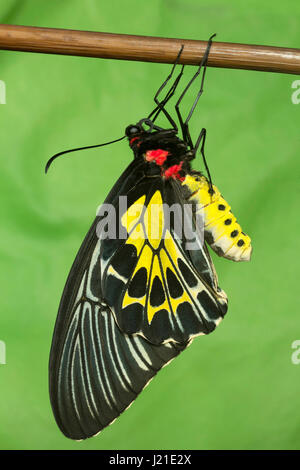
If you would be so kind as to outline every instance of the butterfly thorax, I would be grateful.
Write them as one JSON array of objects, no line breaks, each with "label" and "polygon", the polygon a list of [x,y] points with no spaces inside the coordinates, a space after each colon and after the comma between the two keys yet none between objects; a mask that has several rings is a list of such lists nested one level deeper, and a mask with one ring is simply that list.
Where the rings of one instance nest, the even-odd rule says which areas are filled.
[{"label": "butterfly thorax", "polygon": [[159,174],[166,179],[172,178],[176,179],[183,180],[186,174],[190,172],[191,168],[189,162],[194,156],[184,141],[177,136],[175,130],[170,130],[160,130],[152,132],[144,132],[138,133],[133,136],[128,136],[129,144],[134,153],[134,159],[144,159],[146,166],[150,174]]}]

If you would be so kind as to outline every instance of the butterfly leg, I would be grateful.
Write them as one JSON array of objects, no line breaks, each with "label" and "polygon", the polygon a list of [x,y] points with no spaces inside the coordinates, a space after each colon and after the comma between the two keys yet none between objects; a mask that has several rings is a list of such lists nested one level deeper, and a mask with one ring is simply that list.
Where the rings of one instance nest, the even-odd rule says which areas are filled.
[{"label": "butterfly leg", "polygon": [[[199,100],[199,99],[203,92],[203,88],[206,70],[208,57],[212,42],[212,40],[215,35],[214,33],[209,39],[207,47],[203,57],[196,72],[186,86],[178,100],[175,106],[180,125],[182,132],[183,139],[190,147],[192,149],[194,148],[193,145],[188,126],[188,124]],[[186,94],[188,90],[192,84],[202,71],[203,70],[201,82],[199,91],[195,99],[186,119],[184,120],[179,107],[182,100]]]},{"label": "butterfly leg", "polygon": [[166,79],[157,91],[154,97],[154,100],[157,105],[157,107],[152,111],[148,117],[149,118],[154,114],[153,123],[161,112],[163,112],[173,128],[177,131],[177,126],[175,122],[167,111],[166,112],[165,106],[170,99],[171,99],[175,92],[181,78],[183,74],[184,66],[182,64],[181,70],[170,89],[168,91],[163,99],[159,102],[158,98],[164,88],[172,77],[176,66],[177,65],[183,50],[184,46],[182,45],[175,62],[173,65],[170,73]]},{"label": "butterfly leg", "polygon": [[200,147],[200,152],[202,156],[203,162],[208,176],[210,188],[210,193],[213,194],[213,186],[211,177],[210,173],[205,156],[205,150],[204,152],[205,147],[206,135],[206,129],[204,128],[203,127],[198,137],[193,151],[194,155],[196,155],[196,153],[199,147]]}]

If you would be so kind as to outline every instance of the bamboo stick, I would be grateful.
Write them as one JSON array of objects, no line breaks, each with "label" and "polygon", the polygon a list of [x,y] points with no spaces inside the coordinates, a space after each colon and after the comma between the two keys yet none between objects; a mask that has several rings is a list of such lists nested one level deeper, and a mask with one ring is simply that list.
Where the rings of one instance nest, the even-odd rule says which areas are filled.
[{"label": "bamboo stick", "polygon": [[[180,63],[195,65],[199,64],[207,45],[207,41],[141,36],[61,29],[45,28],[14,25],[0,24],[0,49],[28,52],[92,57],[150,62],[173,63],[182,44],[184,48]],[[237,69],[242,69],[295,74],[300,74],[300,49],[255,45],[219,42],[213,42],[208,59],[208,66]]]}]

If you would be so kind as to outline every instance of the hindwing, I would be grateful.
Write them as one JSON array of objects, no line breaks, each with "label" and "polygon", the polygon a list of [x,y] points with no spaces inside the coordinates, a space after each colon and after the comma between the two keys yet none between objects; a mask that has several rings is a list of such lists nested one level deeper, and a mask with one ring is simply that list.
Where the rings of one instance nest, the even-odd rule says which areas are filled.
[{"label": "hindwing", "polygon": [[[117,213],[116,220],[121,227],[126,229],[126,239],[114,241],[108,238],[102,241],[101,263],[102,267],[102,288],[103,296],[113,312],[120,329],[127,334],[139,334],[154,344],[160,344],[168,341],[185,342],[198,335],[210,333],[223,317],[227,309],[227,299],[225,293],[218,288],[216,275],[210,258],[199,230],[193,232],[194,240],[193,251],[187,248],[186,232],[183,228],[190,224],[191,230],[193,222],[192,215],[186,216],[187,207],[181,193],[180,183],[172,180],[167,181],[159,177],[145,177],[127,193],[127,208],[121,207],[120,203],[116,204]],[[181,234],[180,224],[176,224],[176,215],[170,214],[169,207],[175,207],[175,212],[181,212]],[[113,242],[115,251],[110,251]]]}]

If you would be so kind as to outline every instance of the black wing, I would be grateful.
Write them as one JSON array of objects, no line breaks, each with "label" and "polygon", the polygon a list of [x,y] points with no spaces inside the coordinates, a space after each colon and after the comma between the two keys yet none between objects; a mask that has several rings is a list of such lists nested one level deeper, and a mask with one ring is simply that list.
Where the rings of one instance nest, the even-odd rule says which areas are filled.
[{"label": "black wing", "polygon": [[109,308],[100,306],[86,299],[77,303],[67,334],[63,339],[63,345],[60,356],[53,359],[53,352],[50,370],[50,391],[53,410],[58,424],[63,433],[68,437],[79,440],[95,435],[108,425],[126,409],[160,369],[178,355],[185,345],[178,345],[171,343],[159,346],[154,346],[138,335],[132,336],[123,334],[119,329]]},{"label": "black wing", "polygon": [[[178,344],[172,343],[155,346],[140,336],[123,334],[117,325],[110,309],[103,301],[101,291],[101,273],[100,264],[101,242],[97,235],[97,228],[101,217],[97,217],[89,231],[77,255],[69,275],[62,297],[54,332],[50,356],[49,373],[50,398],[55,418],[60,429],[67,437],[79,440],[95,435],[108,425],[126,409],[160,369],[174,358],[186,347],[188,343]],[[106,201],[113,203],[122,189],[126,192],[133,182],[139,179],[140,166],[134,161],[124,173],[112,190]]]}]

